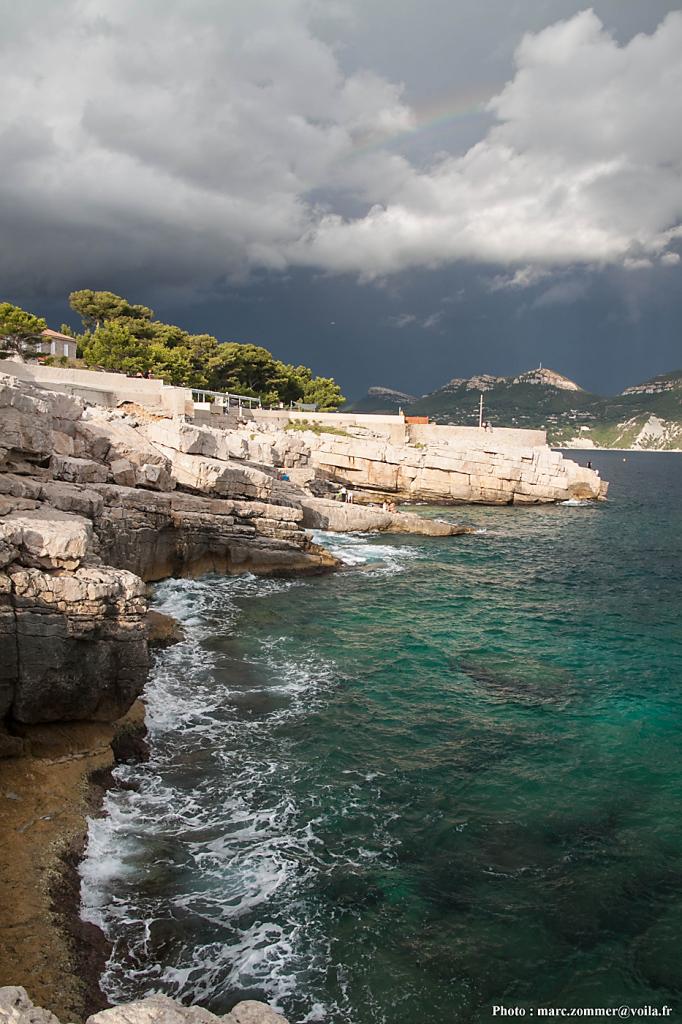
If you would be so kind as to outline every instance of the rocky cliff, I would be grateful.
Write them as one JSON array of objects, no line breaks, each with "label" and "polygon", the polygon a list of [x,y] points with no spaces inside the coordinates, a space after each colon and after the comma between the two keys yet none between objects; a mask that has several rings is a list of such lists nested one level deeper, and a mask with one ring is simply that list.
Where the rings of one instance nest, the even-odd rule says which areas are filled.
[{"label": "rocky cliff", "polygon": [[[209,492],[218,488],[234,488],[244,475],[243,488],[256,487],[279,496],[281,500],[301,505],[301,493],[267,474],[268,467],[284,469],[291,480],[310,490],[329,482],[347,485],[378,501],[385,496],[411,501],[533,504],[571,499],[600,499],[606,496],[608,486],[595,471],[587,469],[544,446],[514,448],[496,439],[495,430],[475,442],[437,427],[420,428],[428,440],[409,440],[404,444],[394,444],[364,426],[341,431],[307,430],[272,430],[267,423],[252,424],[229,432],[178,422],[158,421],[142,427],[146,435],[167,456],[176,476],[189,488]],[[248,468],[260,463],[261,469]]]},{"label": "rocky cliff", "polygon": [[[214,461],[220,468],[211,474],[203,462],[184,472],[137,428],[133,419],[85,406],[78,400],[6,378],[0,382],[0,623],[4,651],[0,668],[0,721],[15,724],[70,720],[113,720],[124,714],[141,691],[147,674],[146,581],[190,573],[249,571],[259,573],[319,572],[336,566],[335,559],[311,542],[302,525],[303,513],[272,477],[255,468]],[[2,742],[8,754],[18,750],[16,739],[6,733]],[[176,491],[176,476],[201,494]]]},{"label": "rocky cliff", "polygon": [[[74,867],[91,804],[89,779],[112,769],[115,747],[123,758],[139,746],[140,716],[127,715],[147,680],[149,627],[146,582],[169,576],[207,572],[308,573],[328,571],[339,563],[313,543],[303,527],[303,512],[272,474],[241,464],[214,488],[209,477],[190,491],[179,489],[170,458],[141,432],[138,421],[2,376],[0,388],[0,757],[4,757],[0,800],[0,984],[21,982],[67,1020],[82,1019],[88,1007],[102,1006],[96,983],[106,953],[101,936],[85,933],[77,918],[78,888]],[[34,1009],[24,997],[0,1005],[0,1020],[55,1020],[50,1012]],[[179,1006],[172,1017],[169,1007],[145,1006],[139,1020],[178,1020],[193,1015]],[[226,1017],[226,1022],[275,1021],[266,1006],[254,1017],[248,1005]]]}]

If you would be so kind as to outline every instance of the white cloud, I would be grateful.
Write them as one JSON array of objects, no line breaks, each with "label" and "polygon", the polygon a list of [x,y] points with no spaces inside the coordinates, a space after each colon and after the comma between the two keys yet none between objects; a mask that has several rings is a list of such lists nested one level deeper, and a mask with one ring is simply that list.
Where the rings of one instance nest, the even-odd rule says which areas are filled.
[{"label": "white cloud", "polygon": [[438,326],[443,318],[444,314],[442,311],[436,311],[425,316],[418,316],[414,313],[404,312],[388,318],[388,321],[391,326],[401,329],[413,326],[429,330]]},{"label": "white cloud", "polygon": [[[6,283],[32,277],[56,283],[80,267],[85,274],[121,268],[139,269],[163,282],[242,274],[253,268],[284,269],[290,262],[289,250],[322,214],[310,193],[335,189],[365,171],[366,182],[376,174],[377,153],[348,160],[367,139],[410,126],[413,114],[401,99],[401,88],[367,71],[343,75],[332,48],[313,36],[309,18],[320,14],[307,0],[196,0],[191,4],[153,0],[67,0],[58,6],[42,0],[28,0],[3,21],[0,120],[3,171],[0,177],[0,211],[4,224],[0,265]],[[397,158],[383,158],[385,181],[401,164]]]},{"label": "white cloud", "polygon": [[389,323],[393,326],[399,329],[403,329],[417,322],[417,316],[414,314],[405,312],[389,318]]},{"label": "white cloud", "polygon": [[430,314],[423,321],[423,327],[426,329],[432,329],[438,326],[441,322],[444,315],[442,311],[438,311]]},{"label": "white cloud", "polygon": [[535,285],[545,278],[549,276],[549,271],[542,267],[524,266],[509,274],[499,274],[488,280],[486,284],[489,291],[514,290],[524,289]]},{"label": "white cloud", "polygon": [[[124,0],[27,0],[6,14],[0,46],[4,100],[0,105],[2,243],[0,269],[7,286],[29,281],[47,289],[113,271],[139,272],[168,286],[301,265],[377,278],[411,267],[431,267],[459,259],[511,266],[508,287],[527,285],[552,267],[581,263],[673,262],[676,254],[667,251],[682,212],[682,12],[671,13],[652,36],[640,35],[619,47],[590,10],[525,38],[517,51],[515,76],[491,104],[499,123],[462,157],[446,157],[423,172],[376,141],[415,124],[400,87],[369,70],[344,74],[334,47],[314,34],[320,17],[344,17],[349,10],[342,2],[326,7],[315,0],[196,0],[192,3]],[[349,196],[361,215],[345,219],[338,211]]]},{"label": "white cloud", "polygon": [[675,236],[682,209],[682,136],[676,127],[682,122],[682,12],[671,13],[651,36],[638,35],[621,48],[590,10],[524,38],[516,54],[517,74],[490,104],[500,122],[462,157],[445,159],[426,174],[411,170],[400,187],[362,218],[348,222],[331,212],[294,248],[295,258],[343,270],[360,270],[368,274],[385,274],[414,265],[431,266],[458,259],[546,267],[585,263],[622,263],[630,259],[658,259]]}]

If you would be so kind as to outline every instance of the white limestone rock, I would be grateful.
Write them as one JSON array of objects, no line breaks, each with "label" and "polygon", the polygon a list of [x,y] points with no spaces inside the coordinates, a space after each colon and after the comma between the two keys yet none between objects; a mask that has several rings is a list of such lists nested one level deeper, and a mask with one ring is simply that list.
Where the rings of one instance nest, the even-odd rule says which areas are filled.
[{"label": "white limestone rock", "polygon": [[322,529],[337,532],[386,532],[412,534],[427,536],[453,536],[471,532],[468,528],[420,516],[407,512],[389,513],[380,509],[357,504],[306,496],[301,499],[303,510],[303,525],[312,529]]},{"label": "white limestone rock", "polygon": [[181,421],[157,420],[144,425],[141,429],[145,436],[155,444],[186,454],[202,455],[222,460],[245,459],[249,454],[246,438],[237,431],[226,431],[205,426],[200,426]]},{"label": "white limestone rock", "polygon": [[110,464],[110,469],[113,480],[116,484],[126,486],[135,486],[137,480],[135,468],[131,462],[126,459],[115,459]]},{"label": "white limestone rock", "polygon": [[4,516],[0,521],[0,542],[7,550],[2,563],[6,565],[15,560],[24,565],[42,568],[76,570],[90,550],[93,536],[92,524],[85,518],[53,509],[42,507],[34,510],[17,511]]},{"label": "white limestone rock", "polygon": [[[228,1014],[220,1017],[199,1006],[185,1006],[177,1001],[161,995],[154,995],[141,1000],[116,1006],[96,1013],[87,1018],[86,1024],[288,1024],[287,1020],[264,1003],[251,1000],[242,1001]],[[60,1024],[58,1018],[51,1012],[34,1005],[23,987],[15,986],[0,987],[0,1024]]]},{"label": "white limestone rock", "polygon": [[276,487],[278,482],[274,475],[242,463],[227,461],[201,455],[187,454],[174,449],[161,448],[170,460],[176,480],[182,486],[201,493],[212,494],[223,497],[248,498],[267,500],[283,488]]},{"label": "white limestone rock", "polygon": [[8,452],[12,452],[31,459],[43,460],[52,453],[52,419],[49,404],[37,396],[36,389],[30,388],[15,378],[2,374],[0,378],[0,446]]},{"label": "white limestone rock", "polygon": [[33,1005],[24,988],[20,986],[2,986],[0,990],[0,1024],[60,1024],[58,1018],[49,1011]]},{"label": "white limestone rock", "polygon": [[152,996],[132,1003],[118,1006],[96,1013],[88,1018],[86,1024],[222,1024],[283,1024],[288,1024],[287,1020],[264,1003],[251,1000],[243,1001],[235,1006],[231,1012],[221,1018],[198,1006],[184,1006],[175,1000],[162,996]]},{"label": "white limestone rock", "polygon": [[[157,490],[172,490],[175,485],[171,473],[171,467],[168,458],[153,444],[147,438],[141,429],[134,427],[128,417],[113,416],[102,409],[88,409],[86,418],[76,423],[76,433],[91,458],[109,465],[124,460],[136,467],[136,485]],[[155,466],[164,472],[159,472],[149,468]]]}]

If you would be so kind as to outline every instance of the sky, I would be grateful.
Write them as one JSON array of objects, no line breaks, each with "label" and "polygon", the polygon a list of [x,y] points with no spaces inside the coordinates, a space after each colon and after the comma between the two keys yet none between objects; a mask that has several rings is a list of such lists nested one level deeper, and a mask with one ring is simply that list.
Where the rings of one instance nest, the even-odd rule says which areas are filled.
[{"label": "sky", "polygon": [[0,89],[0,298],[19,303],[57,327],[65,320],[79,326],[65,299],[74,288],[107,289],[152,307],[159,318],[222,339],[264,344],[280,358],[335,377],[350,398],[380,384],[418,395],[473,373],[513,374],[543,363],[599,393],[611,393],[682,364],[682,7],[666,0],[598,0],[590,7],[567,0],[156,0],[4,0]]}]

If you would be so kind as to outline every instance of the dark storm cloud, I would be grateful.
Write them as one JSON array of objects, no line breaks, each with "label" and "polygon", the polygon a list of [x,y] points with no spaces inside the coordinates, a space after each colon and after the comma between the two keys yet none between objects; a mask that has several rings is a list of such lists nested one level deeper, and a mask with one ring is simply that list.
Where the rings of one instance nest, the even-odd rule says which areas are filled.
[{"label": "dark storm cloud", "polygon": [[[517,364],[534,354],[537,326],[564,319],[553,335],[565,354],[581,350],[565,323],[601,316],[605,300],[614,303],[600,338],[604,352],[616,334],[635,351],[642,318],[655,315],[663,353],[669,324],[651,306],[651,296],[673,317],[682,197],[682,13],[671,3],[626,4],[600,0],[591,12],[568,0],[468,2],[361,0],[199,0],[192,4],[123,0],[31,0],[8,11],[0,44],[3,71],[0,271],[8,297],[57,313],[56,297],[74,287],[106,287],[127,292],[188,326],[263,341],[347,379],[353,391],[392,354],[397,386],[410,387],[407,359],[422,347],[421,389],[438,383],[441,370],[460,375],[476,353],[477,369],[523,368]],[[341,330],[327,331],[342,299],[357,313]],[[608,274],[631,282],[616,288]],[[476,341],[467,355],[461,337]],[[320,306],[320,323],[308,314]]]}]

